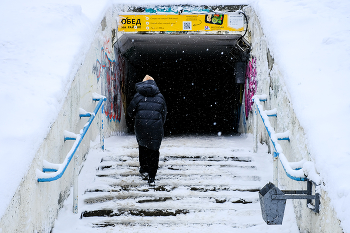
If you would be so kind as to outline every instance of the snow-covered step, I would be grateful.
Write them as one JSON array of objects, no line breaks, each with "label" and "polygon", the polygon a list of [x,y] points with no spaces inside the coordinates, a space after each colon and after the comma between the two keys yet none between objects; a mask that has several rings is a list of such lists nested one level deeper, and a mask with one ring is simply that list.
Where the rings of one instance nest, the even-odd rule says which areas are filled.
[{"label": "snow-covered step", "polygon": [[[196,163],[192,164],[191,163],[191,167],[195,167],[199,166],[201,167],[206,166],[210,166],[231,167],[242,167],[247,168],[249,167],[254,168],[256,167],[254,162],[250,163],[229,162],[227,161],[218,161],[214,164],[213,165],[213,161],[196,161]],[[99,170],[103,171],[104,170],[113,169],[119,167],[119,169],[124,168],[126,164],[129,168],[135,167],[139,167],[139,163],[137,158],[137,161],[136,159],[133,161],[127,161],[118,163],[112,162],[105,162],[100,164]],[[186,162],[180,160],[176,161],[173,160],[171,161],[164,162],[160,161],[159,163],[159,167],[168,167],[181,166],[185,164]],[[186,167],[183,168],[186,169]]]},{"label": "snow-covered step", "polygon": [[[181,155],[182,156],[176,155],[172,155],[174,156],[168,156],[160,157],[160,164],[162,164],[162,162],[166,162],[171,161],[173,164],[173,160],[180,160],[184,163],[188,161],[204,161],[215,162],[230,161],[247,162],[251,162],[251,157],[243,156],[199,156],[201,155],[196,156],[192,156],[188,155],[189,156]],[[103,162],[107,161],[111,162],[125,162],[134,161],[132,162],[138,161],[138,157],[124,156],[121,158],[111,158],[109,157],[103,158]]]},{"label": "snow-covered step", "polygon": [[[253,165],[242,165],[228,164],[228,163],[220,165],[215,164],[215,165],[208,163],[209,164],[197,163],[189,165],[177,164],[172,164],[162,165],[160,164],[159,168],[161,168],[161,174],[164,175],[169,173],[178,171],[180,172],[187,171],[184,173],[188,174],[188,172],[198,173],[199,170],[207,172],[216,172],[220,171],[241,172],[247,171],[251,172],[251,170],[256,170],[256,167]],[[97,174],[119,174],[124,175],[122,174],[126,172],[130,172],[134,173],[138,175],[138,167],[131,167],[128,163],[128,167],[122,166],[100,166]]]},{"label": "snow-covered step", "polygon": [[[189,232],[230,232],[240,230],[250,232],[255,232],[266,227],[266,223],[262,220],[260,206],[258,198],[258,192],[272,177],[272,160],[265,146],[257,155],[252,152],[252,138],[240,137],[177,137],[167,138],[162,142],[160,161],[155,186],[149,186],[147,180],[143,180],[139,174],[138,154],[137,143],[133,136],[111,138],[106,140],[106,151],[92,150],[93,155],[89,155],[84,168],[80,176],[80,185],[83,189],[79,197],[79,216],[74,216],[78,221],[74,226],[75,232]],[[65,229],[62,223],[58,229]],[[275,226],[281,230],[284,226]]]},{"label": "snow-covered step", "polygon": [[[91,192],[108,192],[135,191],[148,192],[150,189],[158,191],[167,191],[169,192],[179,187],[180,186],[163,185],[159,185],[159,183],[156,187],[152,188],[151,189],[148,185],[142,186],[136,184],[134,185],[127,185],[117,186],[113,187],[108,185],[103,185],[89,186],[89,189],[85,190],[85,194]],[[238,185],[232,186],[226,185],[222,185],[214,187],[211,185],[194,184],[189,186],[191,191],[206,192],[229,191],[255,192],[255,193],[259,191],[261,188],[253,185],[247,186],[249,185],[245,185],[244,187]]]},{"label": "snow-covered step", "polygon": [[[162,180],[172,180],[176,179],[177,180],[180,178],[185,181],[196,179],[194,180],[202,179],[206,180],[207,179],[220,181],[223,175],[231,175],[230,181],[236,180],[245,181],[260,181],[260,177],[251,175],[241,176],[234,175],[228,172],[223,172],[219,174],[218,175],[213,172],[203,172],[203,174],[199,174],[194,172],[195,171],[191,171],[184,175],[182,173],[178,172],[174,172],[166,174],[162,174]],[[126,172],[122,174],[117,174],[113,173],[105,174],[107,173],[102,174],[100,173],[96,175],[99,177],[108,177],[116,179],[121,179],[130,180],[139,178],[139,176],[136,176],[134,172]]]},{"label": "snow-covered step", "polygon": [[[236,178],[233,176],[228,180],[221,176],[214,176],[211,180],[210,176],[199,176],[186,178],[182,177],[174,177],[170,179],[162,179],[156,178],[156,188],[161,187],[169,187],[167,186],[176,187],[182,186],[191,187],[205,187],[208,189],[213,189],[215,188],[235,190],[253,189],[260,189],[264,186],[264,182],[261,180],[255,180],[256,177],[248,177]],[[96,180],[102,183],[95,186],[92,184],[89,188],[89,190],[93,190],[103,185],[112,186],[110,187],[116,188],[120,187],[124,189],[137,188],[141,189],[148,188],[147,181],[144,181],[139,178],[124,177],[123,181],[117,178],[109,177],[103,177]]]},{"label": "snow-covered step", "polygon": [[[256,215],[255,211],[259,208],[259,203],[253,207],[245,208],[246,205],[242,205],[240,209],[220,209],[204,211],[189,211],[182,209],[162,211],[152,209],[145,211],[140,211],[133,209],[125,211],[133,214],[125,216],[122,210],[118,213],[114,213],[119,216],[113,216],[109,218],[97,217],[88,217],[83,219],[94,227],[106,227],[108,228],[115,227],[119,230],[124,228],[129,230],[129,232],[136,232],[134,227],[137,226],[143,227],[145,231],[154,227],[172,227],[189,229],[193,227],[206,230],[210,226],[214,226],[218,229],[225,227],[231,231],[224,231],[227,232],[233,232],[237,228],[248,228],[253,226],[262,225],[263,223],[256,218],[254,220],[252,216]],[[188,219],[193,219],[189,225]],[[153,220],[157,217],[157,221]],[[207,220],[211,218],[211,222]],[[111,213],[106,211],[107,214]]]},{"label": "snow-covered step", "polygon": [[[120,192],[116,193],[106,192],[102,192],[86,193],[84,201],[87,204],[99,203],[103,201],[134,199],[137,203],[154,202],[163,201],[174,200],[174,197],[168,191],[164,190],[166,192],[158,192],[154,194],[152,193],[148,194],[144,192],[137,191],[133,192]],[[185,192],[181,194],[176,195],[176,199],[184,199],[189,197],[194,198],[205,198],[214,199],[218,202],[225,203],[223,202],[241,203],[245,204],[248,203],[257,202],[258,198],[256,197],[255,193],[244,192],[238,191],[232,191],[212,192],[195,192],[191,191],[191,193]]]},{"label": "snow-covered step", "polygon": [[[185,167],[183,167],[183,162],[179,163],[174,162],[172,161],[171,163],[167,162],[167,163],[160,162],[158,167],[165,167],[165,168],[174,170],[177,169],[187,170],[192,169],[196,170],[200,170],[204,169],[201,167],[232,167],[249,169],[256,169],[256,166],[248,164],[234,163],[223,162],[221,163],[217,163],[213,166],[212,162],[199,161],[196,163],[191,165],[191,168]],[[101,171],[113,169],[123,169],[126,164],[129,168],[136,167],[134,168],[139,167],[139,163],[140,162],[136,161],[135,162],[115,163],[106,163],[100,165],[98,169],[99,170]]]}]

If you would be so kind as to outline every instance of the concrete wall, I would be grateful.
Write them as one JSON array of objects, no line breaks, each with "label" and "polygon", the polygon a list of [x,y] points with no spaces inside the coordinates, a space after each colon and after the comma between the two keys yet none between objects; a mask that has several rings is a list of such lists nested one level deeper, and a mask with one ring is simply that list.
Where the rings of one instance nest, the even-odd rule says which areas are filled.
[{"label": "concrete wall", "polygon": [[[279,141],[287,158],[291,162],[298,161],[305,159],[312,162],[313,155],[308,151],[307,137],[294,112],[292,103],[284,82],[283,76],[278,67],[278,61],[275,61],[272,54],[269,49],[268,42],[259,23],[259,19],[251,7],[245,9],[249,19],[249,32],[246,37],[251,42],[252,48],[250,63],[251,70],[248,74],[250,83],[246,83],[246,93],[257,94],[264,94],[268,95],[268,100],[263,105],[266,110],[277,108],[277,119],[270,118],[272,124],[275,128],[275,132],[280,133],[290,130],[290,142],[286,141]],[[298,226],[301,232],[312,232],[316,233],[327,232],[343,232],[340,226],[340,223],[330,203],[328,195],[322,188],[324,184],[320,187],[321,200],[320,213],[315,213],[306,206],[306,200],[293,200]],[[286,176],[281,164],[279,162],[279,185],[281,189],[296,190],[306,189],[306,182],[298,182],[290,179]],[[260,117],[259,118],[259,137],[260,142],[269,144],[268,136]],[[252,111],[250,110],[248,115],[246,131],[252,133],[253,131]]]},{"label": "concrete wall", "polygon": [[[15,193],[7,210],[0,220],[0,233],[6,233],[23,232],[27,233],[32,232],[50,232],[57,215],[59,209],[70,192],[73,181],[73,161],[68,167],[64,175],[57,181],[42,183],[38,183],[36,177],[36,169],[42,170],[42,162],[44,159],[53,163],[62,163],[73,144],[72,140],[64,142],[63,132],[66,130],[77,133],[83,128],[88,119],[86,118],[79,119],[79,108],[83,108],[87,111],[91,112],[95,109],[96,103],[92,101],[92,92],[100,93],[108,98],[105,109],[106,113],[104,116],[105,133],[106,137],[112,134],[119,134],[124,132],[125,128],[125,121],[121,99],[120,84],[123,76],[121,67],[114,56],[114,52],[112,49],[112,28],[116,27],[112,9],[107,12],[105,19],[103,19],[89,50],[87,51],[85,60],[76,74],[61,110],[45,139],[37,139],[43,140],[40,148],[37,152],[33,161],[26,175]],[[95,139],[99,136],[101,115],[99,113],[96,117],[78,150],[80,169],[83,165],[83,162],[90,146],[90,141]],[[117,104],[111,104],[115,99]]]}]

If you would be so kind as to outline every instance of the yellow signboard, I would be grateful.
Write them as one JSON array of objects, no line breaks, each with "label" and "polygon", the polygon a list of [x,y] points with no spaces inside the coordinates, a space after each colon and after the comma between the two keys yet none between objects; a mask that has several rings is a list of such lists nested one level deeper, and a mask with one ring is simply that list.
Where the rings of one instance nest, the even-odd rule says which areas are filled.
[{"label": "yellow signboard", "polygon": [[129,32],[144,32],[151,31],[149,32],[160,31],[244,31],[244,26],[243,28],[244,23],[243,16],[238,14],[204,14],[162,15],[143,15],[119,15],[118,31]]}]

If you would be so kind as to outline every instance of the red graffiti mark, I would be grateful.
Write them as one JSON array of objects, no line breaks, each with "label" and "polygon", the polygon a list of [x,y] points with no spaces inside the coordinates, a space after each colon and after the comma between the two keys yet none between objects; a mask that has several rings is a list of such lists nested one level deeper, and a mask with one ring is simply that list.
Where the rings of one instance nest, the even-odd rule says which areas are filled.
[{"label": "red graffiti mark", "polygon": [[245,84],[245,110],[246,118],[248,118],[249,112],[252,108],[253,102],[252,98],[255,94],[257,89],[257,83],[256,78],[257,74],[256,67],[256,58],[252,57],[251,61],[249,61],[247,66],[246,75],[247,80]]},{"label": "red graffiti mark", "polygon": [[118,58],[116,63],[113,59],[113,61],[109,58],[107,53],[103,47],[101,49],[101,60],[96,60],[96,64],[93,67],[93,72],[97,77],[97,81],[101,80],[101,93],[107,98],[105,106],[105,113],[109,120],[120,121],[122,112],[122,105],[121,90],[122,80],[124,80],[124,74],[123,70],[124,62],[120,55]]},{"label": "red graffiti mark", "polygon": [[109,48],[110,40],[108,37],[105,41],[103,46],[106,52],[106,53],[111,54],[111,52]]}]

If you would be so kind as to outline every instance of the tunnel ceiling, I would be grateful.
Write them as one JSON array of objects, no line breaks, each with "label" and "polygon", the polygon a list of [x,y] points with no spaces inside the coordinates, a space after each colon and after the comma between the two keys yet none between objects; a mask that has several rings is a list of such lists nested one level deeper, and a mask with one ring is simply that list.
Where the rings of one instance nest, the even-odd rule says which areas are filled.
[{"label": "tunnel ceiling", "polygon": [[146,59],[152,58],[153,60],[156,58],[163,59],[171,59],[180,57],[196,56],[197,58],[201,58],[211,59],[217,57],[217,56],[228,55],[240,37],[240,35],[192,35],[184,34],[180,35],[158,34],[124,34],[117,43],[120,53],[130,61],[131,61],[135,64],[140,64]]}]

